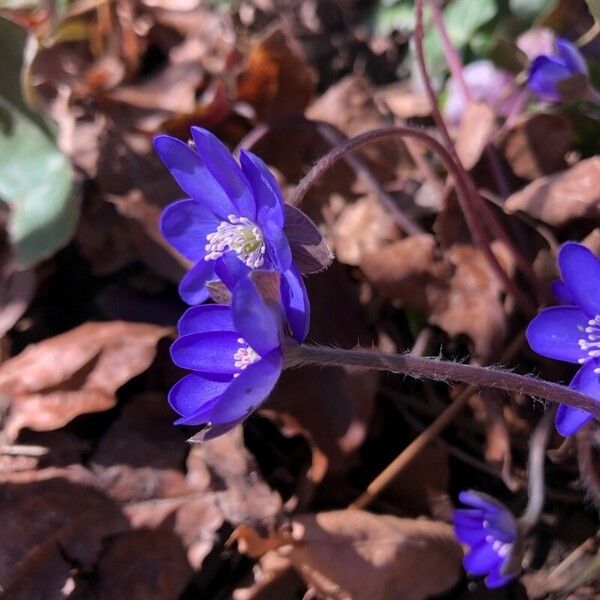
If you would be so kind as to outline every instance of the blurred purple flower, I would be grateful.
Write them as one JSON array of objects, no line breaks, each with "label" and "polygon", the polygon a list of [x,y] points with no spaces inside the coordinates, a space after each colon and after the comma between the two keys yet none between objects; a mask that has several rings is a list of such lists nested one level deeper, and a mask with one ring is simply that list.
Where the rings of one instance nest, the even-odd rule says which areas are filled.
[{"label": "blurred purple flower", "polygon": [[[528,326],[526,334],[530,347],[539,354],[551,358],[582,365],[571,382],[570,387],[596,399],[600,402],[600,259],[587,248],[579,243],[569,242],[562,246],[558,255],[558,262],[563,280],[553,285],[553,293],[566,305],[547,308],[541,311]],[[574,433],[593,417],[586,411],[561,404],[557,412],[556,427],[560,434],[568,436]]]},{"label": "blurred purple flower", "polygon": [[202,305],[189,308],[178,323],[179,337],[171,346],[171,355],[175,364],[192,372],[177,383],[169,393],[169,404],[181,416],[175,424],[196,425],[207,425],[194,440],[201,441],[211,439],[224,433],[240,423],[263,403],[277,382],[283,367],[282,343],[284,339],[281,307],[264,301],[250,277],[244,277],[237,283],[233,292],[231,305]]},{"label": "blurred purple flower", "polygon": [[460,502],[472,508],[455,510],[453,516],[455,534],[458,540],[464,544],[469,546],[469,550],[465,556],[463,563],[465,570],[473,575],[480,576],[487,575],[485,583],[488,588],[493,589],[503,586],[513,578],[514,574],[510,572],[513,553],[518,535],[517,524],[512,514],[503,504],[491,497],[475,491],[464,491],[459,494]]},{"label": "blurred purple flower", "polygon": [[[518,95],[513,93],[503,98],[510,86],[514,81],[514,77],[508,73],[499,69],[490,60],[477,60],[463,67],[463,75],[466,84],[474,100],[484,102],[498,110],[500,114],[507,116],[517,100]],[[453,124],[457,124],[461,121],[467,102],[457,82],[452,77],[447,83],[447,99],[445,103],[444,110],[447,119]]]},{"label": "blurred purple flower", "polygon": [[574,44],[563,38],[555,38],[555,54],[543,54],[536,57],[530,64],[527,84],[529,89],[542,100],[549,101],[561,101],[561,96],[559,88],[560,83],[580,74],[587,75],[588,71],[586,63],[578,49]]},{"label": "blurred purple flower", "polygon": [[554,51],[556,36],[551,29],[543,27],[536,27],[525,32],[518,37],[516,42],[517,46],[530,60],[534,60],[538,55],[551,55]]},{"label": "blurred purple flower", "polygon": [[[162,135],[155,138],[154,143],[156,151],[182,189],[190,197],[167,206],[162,215],[161,230],[165,239],[194,265],[180,282],[179,290],[182,297],[189,305],[200,304],[208,299],[209,293],[206,284],[216,278],[216,270],[225,255],[234,255],[241,265],[237,271],[240,277],[253,269],[273,269],[281,272],[281,293],[286,313],[296,339],[301,342],[307,334],[307,296],[300,272],[292,260],[292,252],[284,230],[285,220],[284,201],[275,179],[261,159],[250,152],[241,150],[239,165],[225,146],[210,131],[197,127],[192,127],[193,148],[173,137]],[[306,228],[316,231],[309,219],[304,216]]]}]

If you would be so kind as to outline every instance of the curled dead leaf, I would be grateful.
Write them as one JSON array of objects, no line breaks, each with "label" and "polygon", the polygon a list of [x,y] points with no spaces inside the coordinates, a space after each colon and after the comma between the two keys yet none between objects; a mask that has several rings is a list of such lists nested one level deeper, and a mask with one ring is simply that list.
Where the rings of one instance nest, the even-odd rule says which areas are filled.
[{"label": "curled dead leaf", "polygon": [[560,115],[541,113],[531,115],[525,115],[516,121],[502,138],[500,142],[504,155],[515,174],[526,179],[531,180],[563,170],[567,167],[565,156],[571,146],[572,128],[568,119]]},{"label": "curled dead leaf", "polygon": [[9,399],[9,408],[3,432],[8,439],[13,439],[24,426],[39,431],[46,431],[62,427],[78,415],[105,410],[116,404],[115,392],[125,383],[148,368],[154,358],[157,342],[169,333],[170,329],[153,325],[115,321],[102,323],[87,323],[67,332],[28,347],[20,354],[0,366],[0,392]]},{"label": "curled dead leaf", "polygon": [[593,157],[578,163],[569,169],[556,174],[537,179],[521,190],[511,195],[505,203],[505,208],[511,212],[521,211],[534,218],[554,226],[561,226],[574,219],[581,218],[592,218],[600,216],[600,157]]},{"label": "curled dead leaf", "polygon": [[250,528],[240,528],[233,534],[241,550],[246,549],[253,557],[264,550],[275,548],[286,557],[306,582],[323,598],[329,600],[390,600],[400,598],[408,600],[420,600],[442,592],[454,586],[461,575],[462,549],[455,539],[451,525],[436,521],[405,519],[387,515],[377,515],[352,509],[300,515],[292,520],[290,530],[275,531],[263,540]]}]

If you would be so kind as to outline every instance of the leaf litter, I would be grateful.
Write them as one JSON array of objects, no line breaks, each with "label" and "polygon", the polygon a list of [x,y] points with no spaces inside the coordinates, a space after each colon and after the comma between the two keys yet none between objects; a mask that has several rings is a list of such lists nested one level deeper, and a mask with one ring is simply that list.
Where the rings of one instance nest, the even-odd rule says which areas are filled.
[{"label": "leaf litter", "polygon": [[[0,588],[6,597],[112,597],[175,598],[184,597],[285,598],[492,598],[480,584],[462,577],[460,549],[447,522],[457,489],[490,488],[514,504],[523,504],[528,439],[541,413],[522,398],[471,394],[467,409],[364,511],[346,507],[462,390],[339,368],[289,370],[260,414],[226,436],[203,446],[185,444],[193,430],[174,428],[165,393],[179,376],[165,352],[181,307],[174,286],[190,264],[167,245],[158,231],[158,215],[179,193],[153,154],[151,136],[164,131],[186,141],[190,124],[209,128],[232,148],[264,126],[264,135],[251,143],[288,191],[332,145],[317,124],[325,122],[347,138],[384,125],[410,123],[431,130],[431,109],[420,87],[405,76],[412,68],[408,28],[399,15],[408,3],[300,1],[296,8],[268,0],[236,3],[139,1],[120,2],[3,10],[3,16],[28,28],[18,35],[39,41],[22,77],[24,97],[35,103],[18,107],[45,137],[47,116],[56,122],[46,140],[48,151],[71,161],[71,197],[59,192],[54,209],[60,221],[25,222],[15,231],[19,205],[2,215],[0,290],[0,527],[4,551],[0,561]],[[313,313],[310,339],[316,343],[410,351],[425,328],[424,353],[488,364],[500,363],[504,348],[523,330],[524,320],[472,237],[456,204],[455,188],[438,159],[423,147],[390,138],[356,151],[363,175],[349,162],[340,162],[311,189],[302,205],[336,254],[331,268],[308,280]],[[458,155],[518,247],[545,282],[555,277],[553,252],[562,240],[584,240],[598,252],[598,165],[593,144],[594,109],[583,103],[559,111],[537,106],[507,120],[490,104],[470,104],[452,133]],[[577,442],[588,450],[547,463],[548,503],[528,552],[532,558],[519,582],[492,597],[594,597],[599,588],[590,573],[597,561],[597,519],[583,489],[598,471],[596,430]],[[584,3],[559,0],[543,18],[547,26],[560,19],[562,35],[581,36],[591,21]],[[288,207],[288,233],[305,241],[292,247],[306,270],[331,259],[327,248],[294,229],[293,208]],[[364,176],[365,168],[405,214],[417,220],[424,233],[405,235]],[[510,364],[566,382],[570,371],[521,351]],[[528,290],[505,243],[490,236],[491,248],[512,281]],[[504,201],[486,147],[494,149],[510,191]],[[482,51],[474,41],[457,36],[467,56]],[[389,6],[398,10],[392,33],[386,33]],[[455,20],[463,4],[457,0],[444,10]],[[434,47],[431,61],[441,70],[440,52]],[[9,93],[0,85],[1,106]],[[483,22],[474,29],[491,35]]]}]

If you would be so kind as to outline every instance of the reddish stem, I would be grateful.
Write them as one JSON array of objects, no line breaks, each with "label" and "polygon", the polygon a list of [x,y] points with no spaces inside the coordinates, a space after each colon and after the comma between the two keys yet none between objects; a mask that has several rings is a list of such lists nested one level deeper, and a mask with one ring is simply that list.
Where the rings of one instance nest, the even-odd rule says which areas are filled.
[{"label": "reddish stem", "polygon": [[[415,0],[416,20],[414,37],[417,62],[430,104],[432,116],[450,154],[456,163],[457,169],[466,191],[464,201],[460,203],[475,242],[482,250],[485,245],[489,244],[485,230],[479,219],[478,211],[485,216],[484,220],[494,236],[505,244],[513,256],[518,267],[528,278],[532,286],[537,290],[541,288],[539,281],[528,260],[517,250],[512,241],[484,199],[482,199],[472,179],[462,164],[456,152],[454,144],[439,108],[436,95],[426,65],[423,47],[424,32],[423,27],[423,0]],[[457,69],[458,78],[462,79],[462,68],[458,57],[446,33],[450,51],[447,48],[449,64]],[[445,30],[441,12],[438,16],[441,27]],[[491,265],[490,254],[486,253]],[[466,84],[463,78],[463,84],[466,89]],[[455,60],[451,59],[454,53]],[[467,88],[466,93],[470,94]],[[531,302],[527,301],[531,307]]]},{"label": "reddish stem", "polygon": [[487,387],[525,395],[558,403],[562,403],[591,413],[596,419],[600,419],[600,402],[575,390],[562,385],[496,368],[451,362],[434,358],[420,357],[409,354],[390,354],[364,349],[343,349],[328,347],[301,345],[290,349],[287,356],[287,366],[292,367],[307,365],[330,366],[352,366],[366,369],[398,373],[417,378],[426,378],[441,381],[451,381],[460,382],[479,387]]}]

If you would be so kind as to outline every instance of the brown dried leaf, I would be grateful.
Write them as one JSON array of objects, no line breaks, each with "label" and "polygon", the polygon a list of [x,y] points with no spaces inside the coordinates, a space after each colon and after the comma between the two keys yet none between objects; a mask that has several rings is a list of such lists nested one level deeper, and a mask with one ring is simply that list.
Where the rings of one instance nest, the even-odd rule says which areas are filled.
[{"label": "brown dried leaf", "polygon": [[95,487],[95,481],[92,474],[78,466],[67,469],[51,469],[14,475],[4,479],[0,488],[0,533],[4,546],[0,561],[0,588],[6,597],[20,598],[43,597],[61,597],[60,592],[68,579],[73,563],[85,568],[91,567],[100,553],[103,539],[128,528],[128,522],[116,504]]},{"label": "brown dried leaf", "polygon": [[148,110],[158,110],[177,113],[188,113],[193,111],[196,105],[196,93],[203,83],[204,73],[202,66],[196,62],[187,62],[183,63],[170,63],[161,71],[152,77],[136,85],[121,85],[106,95],[109,99],[138,108]]},{"label": "brown dried leaf", "polygon": [[370,283],[385,297],[398,298],[412,306],[419,307],[427,311],[429,304],[427,291],[430,285],[436,281],[438,275],[435,271],[440,271],[439,276],[443,276],[444,271],[436,268],[436,264],[439,260],[435,237],[429,234],[422,234],[410,236],[383,247],[376,252],[365,254],[360,264],[361,269]]},{"label": "brown dried leaf", "polygon": [[[125,511],[134,527],[156,527],[167,520],[172,519],[173,529],[180,537],[186,549],[189,562],[194,568],[199,568],[207,555],[213,550],[216,540],[216,533],[226,521],[236,525],[240,523],[270,523],[281,509],[281,498],[267,486],[259,475],[255,461],[243,445],[243,433],[240,427],[227,434],[203,445],[193,445],[188,455],[185,482],[177,475],[175,489],[171,490],[165,485],[168,481],[165,476],[173,477],[172,465],[155,475],[160,483],[154,490],[154,497],[150,498],[143,494],[137,494],[139,501],[129,503]],[[123,472],[129,478],[128,489],[135,491],[149,480],[150,473],[142,467]],[[159,452],[159,446],[153,436],[155,447],[151,451],[151,456]],[[175,458],[173,446],[169,462]],[[148,438],[146,444],[151,444],[152,440]]]},{"label": "brown dried leaf", "polygon": [[278,117],[302,114],[312,97],[315,89],[316,75],[301,56],[299,49],[295,47],[295,42],[278,27],[268,31],[257,41],[248,54],[244,70],[238,75],[236,96],[238,100],[247,102],[255,108],[258,120],[268,120]]},{"label": "brown dried leaf", "polygon": [[[456,244],[445,252],[445,259],[454,269],[447,291],[439,295],[434,304],[432,313],[428,315],[428,321],[438,326],[452,336],[466,334],[473,342],[475,356],[485,359],[493,357],[505,338],[507,325],[505,312],[502,299],[503,288],[501,283],[482,252],[473,246]],[[496,249],[504,248],[497,244],[493,244]]]},{"label": "brown dried leaf", "polygon": [[290,565],[287,559],[272,551],[263,555],[253,569],[254,580],[249,587],[240,587],[235,590],[232,595],[233,600],[290,600],[290,598],[302,598],[307,588],[297,573]]},{"label": "brown dried leaf", "polygon": [[465,168],[468,170],[472,169],[478,163],[487,144],[492,137],[495,127],[495,113],[488,104],[480,102],[472,102],[467,105],[464,113],[457,133],[456,144],[456,151]]},{"label": "brown dried leaf", "polygon": [[65,333],[28,347],[21,354],[0,365],[0,391],[10,399],[10,405],[5,424],[4,435],[10,439],[15,438],[21,428],[28,427],[40,432],[60,428],[78,415],[107,409],[115,405],[116,399],[114,395],[119,387],[149,367],[155,355],[155,347],[158,341],[169,333],[168,328],[146,324],[115,321],[103,323],[87,323]]},{"label": "brown dried leaf", "polygon": [[347,203],[337,194],[332,196],[332,211],[337,207],[340,211],[338,216],[329,225],[327,232],[327,239],[336,253],[336,257],[340,262],[351,265],[358,265],[365,254],[376,252],[398,238],[399,231],[388,210],[384,208],[378,200],[372,196],[365,196],[352,203]]},{"label": "brown dried leaf", "polygon": [[578,163],[569,169],[557,174],[537,179],[518,192],[511,195],[507,200],[505,204],[506,209],[511,212],[521,211],[536,219],[553,226],[561,226],[574,219],[581,218],[592,218],[600,216],[600,157],[593,157]]},{"label": "brown dried leaf", "polygon": [[169,407],[163,394],[147,394],[136,398],[125,406],[119,417],[103,436],[91,457],[91,467],[97,476],[100,483],[112,497],[121,502],[131,502],[175,496],[189,492],[189,486],[181,467],[184,462],[187,450],[185,443],[186,432],[173,426],[173,414]]},{"label": "brown dried leaf", "polygon": [[531,180],[563,170],[567,167],[565,156],[571,146],[572,128],[568,119],[560,115],[541,113],[531,115],[525,115],[517,121],[503,137],[500,143],[505,157],[516,175]]},{"label": "brown dried leaf", "polygon": [[145,529],[123,533],[110,539],[105,548],[95,570],[94,577],[79,580],[70,598],[82,600],[90,598],[115,598],[120,597],[174,600],[179,599],[191,580],[193,572],[187,560],[185,550],[179,538],[165,526],[153,530]]},{"label": "brown dried leaf", "polygon": [[[504,338],[506,331],[506,316],[503,304],[503,287],[482,252],[469,244],[455,244],[447,250],[443,256],[438,255],[434,238],[426,233],[405,238],[365,257],[361,264],[361,268],[370,282],[385,296],[399,299],[425,313],[429,323],[439,326],[451,336],[465,334],[473,341],[475,354],[482,358],[491,357]],[[501,244],[493,243],[493,249],[511,271],[512,267]]]},{"label": "brown dried leaf", "polygon": [[492,390],[485,390],[470,397],[469,402],[474,412],[474,419],[482,423],[485,431],[486,441],[484,453],[486,461],[501,472],[503,480],[509,489],[514,489],[517,484],[512,477],[512,459],[511,438],[507,423],[502,410],[502,398],[498,393]]},{"label": "brown dried leaf", "polygon": [[[313,587],[322,598],[330,600],[385,600],[389,599],[420,600],[445,591],[455,585],[461,575],[462,549],[455,539],[450,525],[435,521],[404,519],[387,515],[375,515],[362,511],[350,509],[313,514],[299,515],[293,519],[291,533],[284,531],[272,533],[269,546],[281,545],[279,552],[287,558],[307,583]],[[243,538],[248,529],[237,532],[237,537],[252,545],[251,550],[258,550],[255,536]]]},{"label": "brown dried leaf", "polygon": [[[321,96],[313,102],[307,111],[307,117],[317,121],[324,121],[333,125],[348,137],[352,137],[367,131],[391,124],[391,120],[378,109],[373,89],[365,78],[356,76],[347,76],[331,87]],[[399,170],[408,166],[412,169],[412,163],[399,139],[382,139],[376,143],[367,145],[361,151],[367,158],[375,176],[382,182],[393,180],[397,177]],[[337,191],[342,192],[338,182]]]},{"label": "brown dried leaf", "polygon": [[377,90],[375,96],[377,102],[383,104],[385,108],[392,112],[396,118],[403,121],[409,119],[417,117],[428,117],[431,113],[431,107],[426,95],[411,89],[410,84],[400,81]]}]

